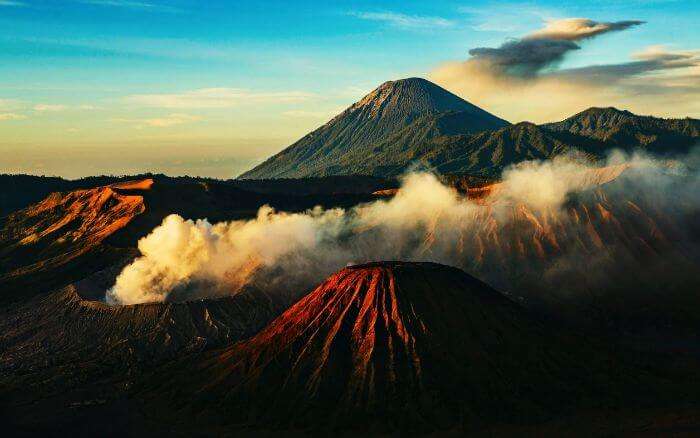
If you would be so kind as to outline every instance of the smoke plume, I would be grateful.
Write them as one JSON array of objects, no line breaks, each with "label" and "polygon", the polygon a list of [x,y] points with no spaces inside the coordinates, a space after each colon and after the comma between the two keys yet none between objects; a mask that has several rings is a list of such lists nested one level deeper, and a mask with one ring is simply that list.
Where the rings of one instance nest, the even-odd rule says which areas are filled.
[{"label": "smoke plume", "polygon": [[[648,280],[649,288],[668,280],[659,274],[670,267],[687,275],[698,267],[698,221],[700,180],[695,166],[658,161],[641,155],[626,156],[616,152],[603,167],[568,157],[522,163],[504,170],[501,182],[465,194],[441,183],[435,175],[417,172],[407,175],[395,197],[364,204],[348,210],[318,208],[302,213],[278,212],[265,205],[255,219],[212,224],[205,220],[191,221],[172,214],[138,243],[142,255],[123,270],[106,296],[109,303],[120,304],[193,299],[231,295],[250,285],[269,288],[285,288],[300,294],[346,264],[383,260],[433,261],[459,267],[501,290],[534,302],[552,302],[599,293],[613,284],[619,286],[630,280],[647,281],[645,272],[656,277]],[[684,163],[699,163],[686,157]]]}]

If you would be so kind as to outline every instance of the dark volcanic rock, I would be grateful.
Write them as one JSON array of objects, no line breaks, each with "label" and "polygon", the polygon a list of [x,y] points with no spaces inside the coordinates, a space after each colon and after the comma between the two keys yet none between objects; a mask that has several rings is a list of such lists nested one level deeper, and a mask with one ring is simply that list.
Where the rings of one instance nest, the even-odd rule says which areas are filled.
[{"label": "dark volcanic rock", "polygon": [[343,269],[315,289],[251,339],[211,354],[211,359],[194,363],[180,362],[160,370],[156,379],[167,383],[159,386],[151,381],[146,392],[155,400],[172,399],[177,406],[170,415],[216,424],[280,429],[403,430],[414,433],[456,428],[472,429],[493,421],[534,421],[542,416],[585,404],[589,398],[596,398],[598,406],[616,402],[619,391],[633,391],[639,381],[617,357],[560,328],[543,323],[527,314],[521,307],[479,281],[454,268],[430,263],[379,262]]},{"label": "dark volcanic rock", "polygon": [[[68,431],[94,430],[99,424],[106,436],[127,435],[122,423],[133,425],[141,419],[135,401],[130,399],[130,392],[138,378],[165,361],[223,346],[251,336],[287,307],[295,297],[250,289],[235,296],[220,299],[178,303],[157,303],[114,307],[82,297],[103,295],[103,282],[90,279],[48,294],[37,296],[23,302],[5,305],[0,311],[0,418],[10,433],[52,435],[56,429]],[[138,436],[144,435],[145,425],[140,423]]]}]

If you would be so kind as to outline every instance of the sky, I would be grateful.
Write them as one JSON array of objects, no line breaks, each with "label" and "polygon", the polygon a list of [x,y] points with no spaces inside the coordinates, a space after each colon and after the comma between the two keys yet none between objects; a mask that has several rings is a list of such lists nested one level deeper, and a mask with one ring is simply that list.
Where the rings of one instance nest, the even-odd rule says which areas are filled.
[{"label": "sky", "polygon": [[0,173],[25,173],[73,178],[98,174],[130,174],[148,171],[231,179],[325,122],[386,80],[423,76],[511,122],[559,120],[591,106],[615,106],[639,113],[670,117],[700,117],[700,2],[665,0],[619,0],[508,2],[478,1],[330,1],[58,0],[0,0]]}]

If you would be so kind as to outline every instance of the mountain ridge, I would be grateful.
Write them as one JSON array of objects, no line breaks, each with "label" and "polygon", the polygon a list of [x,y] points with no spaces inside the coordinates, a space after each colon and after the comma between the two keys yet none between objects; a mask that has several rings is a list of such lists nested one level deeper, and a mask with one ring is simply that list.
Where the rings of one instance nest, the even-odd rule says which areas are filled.
[{"label": "mountain ridge", "polygon": [[576,151],[593,160],[603,158],[614,148],[629,152],[639,149],[659,155],[674,155],[686,153],[700,141],[700,119],[667,119],[639,115],[612,107],[592,107],[561,121],[539,125],[528,122],[510,124],[424,79],[410,78],[386,82],[325,124],[290,146],[239,177],[243,179],[267,179],[339,175],[369,175],[377,177],[396,177],[413,167],[422,167],[441,173],[467,174],[480,176],[497,177],[504,167],[526,160],[543,159]]},{"label": "mountain ridge", "polygon": [[666,155],[684,153],[700,141],[700,120],[691,118],[662,118],[646,115],[638,115],[626,110],[621,110],[614,107],[591,107],[559,122],[549,123],[541,125],[544,129],[572,135],[581,138],[600,142],[609,149],[615,148],[630,151],[636,149],[641,149],[660,155]]}]

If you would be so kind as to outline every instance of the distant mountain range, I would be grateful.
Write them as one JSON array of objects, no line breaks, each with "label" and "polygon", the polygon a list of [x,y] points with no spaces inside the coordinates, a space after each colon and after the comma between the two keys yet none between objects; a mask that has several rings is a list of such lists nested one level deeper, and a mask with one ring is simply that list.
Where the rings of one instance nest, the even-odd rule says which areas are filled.
[{"label": "distant mountain range", "polygon": [[505,166],[529,159],[545,159],[574,149],[594,157],[602,157],[612,148],[631,150],[641,148],[657,154],[683,153],[700,141],[700,119],[665,119],[638,115],[613,108],[591,108],[560,122],[540,125],[525,122],[514,125],[477,107],[425,79],[410,78],[385,83],[324,125],[241,176],[245,179],[296,178],[336,175],[370,175],[388,177],[399,175],[409,167],[418,165],[432,169],[440,173],[497,176]]},{"label": "distant mountain range", "polygon": [[[592,108],[556,124],[510,124],[421,79],[388,82],[339,116],[240,179],[224,180],[146,174],[138,177],[92,177],[74,181],[24,175],[0,175],[0,423],[6,436],[95,436],[220,436],[432,435],[437,436],[666,436],[700,431],[697,336],[700,281],[700,216],[696,175],[644,173],[649,184],[630,184],[638,170],[628,164],[600,166],[578,172],[579,186],[559,209],[506,200],[508,183],[493,180],[505,165],[532,158],[546,158],[576,149],[595,159],[614,147],[668,153],[684,152],[699,142],[698,121],[642,117],[612,108]],[[202,287],[197,295],[188,292],[189,280],[199,281],[196,269],[161,302],[108,306],[104,297],[124,267],[145,251],[139,242],[171,214],[217,223],[229,230],[215,240],[242,240],[274,249],[252,253],[242,271],[252,273],[243,288]],[[432,207],[425,197],[404,197],[395,177],[416,163],[431,167],[460,192],[457,208]],[[260,239],[246,230],[288,216],[293,212],[308,212],[291,218],[302,224],[299,248],[280,249],[281,238]],[[317,205],[344,219],[337,227],[308,226],[320,217]],[[207,237],[183,229],[167,237],[202,244]],[[219,265],[204,244],[183,253]],[[388,220],[359,220],[372,207],[381,208]],[[326,257],[338,261],[327,273],[311,265]],[[262,264],[258,259],[278,251],[280,263]],[[227,286],[240,268],[229,268],[220,282]],[[266,205],[286,214],[264,217]],[[166,250],[156,255],[177,266]],[[225,256],[241,257],[232,249]]]}]

